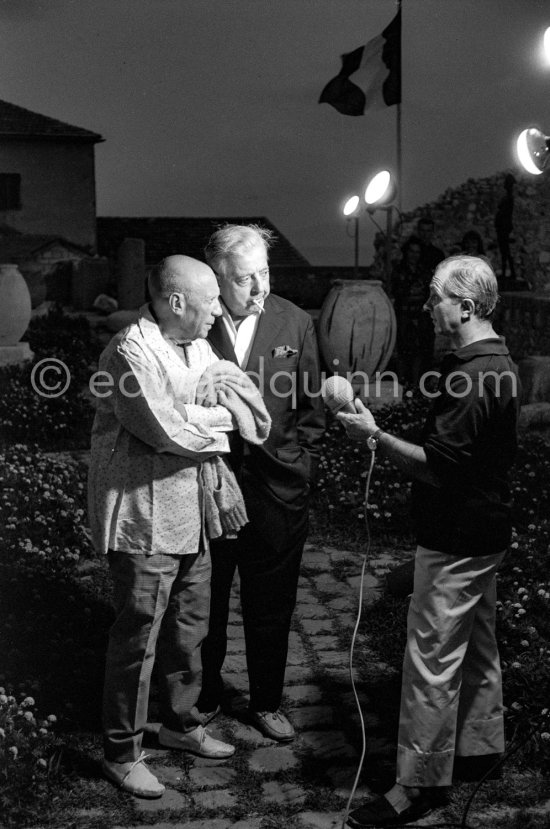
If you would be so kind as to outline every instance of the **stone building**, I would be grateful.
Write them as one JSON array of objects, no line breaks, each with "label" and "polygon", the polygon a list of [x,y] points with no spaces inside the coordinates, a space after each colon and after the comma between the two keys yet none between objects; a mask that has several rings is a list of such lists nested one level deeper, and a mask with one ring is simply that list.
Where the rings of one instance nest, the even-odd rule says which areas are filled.
[{"label": "stone building", "polygon": [[265,216],[211,217],[109,217],[97,218],[98,252],[114,263],[121,243],[126,238],[143,239],[145,246],[146,267],[150,267],[166,256],[176,253],[184,253],[195,258],[204,260],[204,247],[210,236],[218,227],[227,224],[257,224],[270,230],[275,234],[276,242],[270,254],[270,266],[293,267],[309,266],[308,261],[274,225]]},{"label": "stone building", "polygon": [[73,126],[4,101],[0,101],[0,224],[26,235],[56,237],[95,254],[96,248],[96,213],[94,148],[96,143],[103,141],[100,135],[82,128]]}]

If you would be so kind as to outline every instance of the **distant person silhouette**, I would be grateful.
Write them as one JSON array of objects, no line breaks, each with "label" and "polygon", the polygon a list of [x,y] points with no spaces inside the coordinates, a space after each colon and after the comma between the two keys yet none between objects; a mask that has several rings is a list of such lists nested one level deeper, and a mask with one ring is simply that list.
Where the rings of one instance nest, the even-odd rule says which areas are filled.
[{"label": "distant person silhouette", "polygon": [[460,252],[470,255],[477,256],[485,256],[485,251],[484,244],[481,236],[476,230],[469,230],[464,234],[462,238]]},{"label": "distant person silhouette", "polygon": [[402,247],[402,259],[392,270],[390,291],[393,298],[397,327],[397,360],[399,376],[414,385],[418,380],[423,369],[430,368],[433,350],[433,328],[427,314],[423,312],[423,307],[429,293],[429,278],[420,266],[421,252],[421,243],[419,238],[413,235],[408,238]]},{"label": "distant person silhouette", "polygon": [[510,277],[515,280],[516,276],[515,269],[510,247],[510,238],[512,233],[513,227],[514,193],[513,192],[516,181],[512,174],[506,174],[504,181],[505,194],[498,203],[494,221],[501,261],[501,280],[506,279],[507,266],[509,266],[510,272]]},{"label": "distant person silhouette", "polygon": [[429,283],[437,266],[445,257],[443,251],[432,243],[435,227],[433,219],[429,216],[424,216],[419,219],[417,223],[417,236],[420,242],[421,248],[421,253],[419,265],[421,269],[425,274]]}]

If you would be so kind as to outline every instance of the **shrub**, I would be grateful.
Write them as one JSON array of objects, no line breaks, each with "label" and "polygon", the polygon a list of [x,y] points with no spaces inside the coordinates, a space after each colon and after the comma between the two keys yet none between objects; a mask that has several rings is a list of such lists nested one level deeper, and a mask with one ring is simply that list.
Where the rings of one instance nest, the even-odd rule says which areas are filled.
[{"label": "shrub", "polygon": [[[5,392],[0,398],[0,448],[19,441],[37,444],[46,448],[84,448],[88,446],[93,414],[87,395],[87,385],[100,351],[87,320],[83,317],[73,318],[65,316],[59,308],[54,308],[48,315],[32,320],[25,336],[35,354],[33,361],[22,366],[9,366],[0,370],[0,382]],[[70,382],[65,392],[56,397],[37,393],[39,375],[32,372],[40,369],[40,361],[53,357],[67,368]],[[47,384],[53,386],[64,375],[56,375],[51,371],[46,376]]]},{"label": "shrub", "polygon": [[61,741],[55,732],[57,717],[53,714],[39,716],[34,698],[21,691],[16,695],[8,685],[0,687],[0,813],[14,825],[19,825],[38,813],[40,801],[47,796],[51,782],[58,777],[62,750]]}]

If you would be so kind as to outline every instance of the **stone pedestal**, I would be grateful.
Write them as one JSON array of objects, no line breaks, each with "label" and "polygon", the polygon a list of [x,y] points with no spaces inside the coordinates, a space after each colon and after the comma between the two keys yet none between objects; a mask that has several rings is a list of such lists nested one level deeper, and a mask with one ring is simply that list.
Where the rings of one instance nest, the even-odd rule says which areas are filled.
[{"label": "stone pedestal", "polygon": [[125,238],[118,249],[117,268],[117,298],[120,310],[130,310],[139,308],[145,301],[145,242],[141,239]]},{"label": "stone pedestal", "polygon": [[0,308],[0,366],[7,366],[20,364],[32,359],[34,355],[27,342],[20,342],[20,338],[24,335],[30,321],[32,312],[30,294],[26,283],[16,264],[12,263],[0,264],[0,294],[2,301]]},{"label": "stone pedestal", "polygon": [[93,303],[97,296],[103,293],[108,293],[110,281],[110,272],[108,260],[102,257],[84,258],[73,268],[71,288],[71,304],[75,310],[89,310],[93,308]]},{"label": "stone pedestal", "polygon": [[3,367],[22,364],[33,359],[34,355],[27,342],[20,342],[16,344],[0,346],[0,367]]}]

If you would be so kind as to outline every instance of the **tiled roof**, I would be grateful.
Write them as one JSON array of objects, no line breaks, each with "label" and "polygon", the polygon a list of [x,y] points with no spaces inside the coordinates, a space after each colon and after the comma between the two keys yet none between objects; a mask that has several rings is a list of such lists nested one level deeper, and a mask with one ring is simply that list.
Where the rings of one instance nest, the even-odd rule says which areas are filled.
[{"label": "tiled roof", "polygon": [[102,137],[98,134],[85,129],[67,124],[53,118],[36,113],[19,106],[0,100],[0,136],[9,138],[26,137],[53,139],[66,139],[97,142],[103,141]]},{"label": "tiled roof", "polygon": [[61,237],[53,235],[25,234],[14,231],[4,226],[0,226],[0,262],[18,264],[32,258],[42,250],[56,243],[68,249],[86,254],[85,249],[66,240]]},{"label": "tiled roof", "polygon": [[276,235],[276,240],[270,252],[270,264],[277,266],[309,265],[307,261],[266,217],[206,217],[202,218],[142,217],[121,218],[117,217],[97,217],[97,241],[99,254],[108,257],[111,261],[115,261],[119,246],[125,238],[137,238],[145,240],[146,265],[151,266],[166,256],[176,253],[182,253],[204,261],[204,247],[210,236],[218,227],[227,223],[234,224],[257,224],[273,231]]}]

